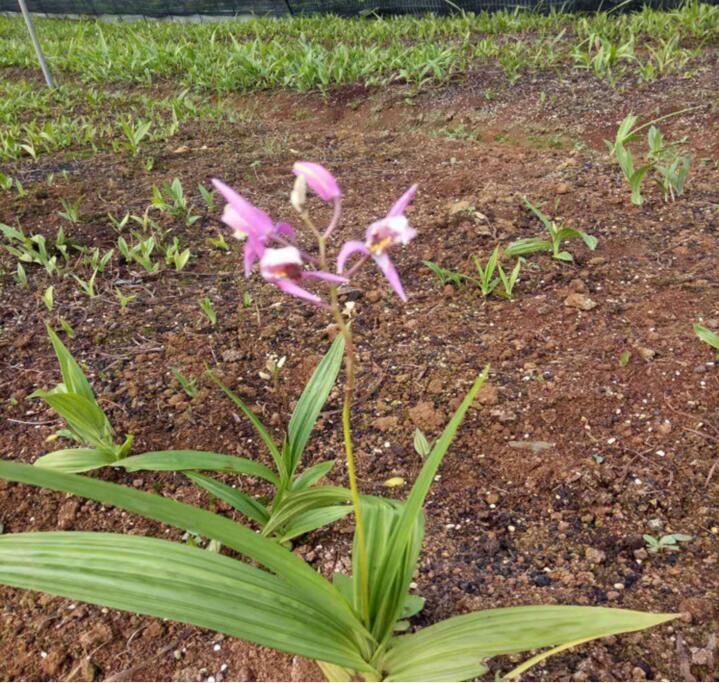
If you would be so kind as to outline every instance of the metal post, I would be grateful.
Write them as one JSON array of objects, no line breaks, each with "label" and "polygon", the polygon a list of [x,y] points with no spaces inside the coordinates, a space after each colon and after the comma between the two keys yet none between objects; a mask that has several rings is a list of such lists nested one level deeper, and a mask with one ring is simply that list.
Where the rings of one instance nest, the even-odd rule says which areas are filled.
[{"label": "metal post", "polygon": [[53,88],[54,86],[53,80],[47,64],[45,60],[43,52],[35,31],[31,16],[26,5],[25,0],[18,0],[20,8],[24,18],[33,44],[45,79],[48,87]]}]

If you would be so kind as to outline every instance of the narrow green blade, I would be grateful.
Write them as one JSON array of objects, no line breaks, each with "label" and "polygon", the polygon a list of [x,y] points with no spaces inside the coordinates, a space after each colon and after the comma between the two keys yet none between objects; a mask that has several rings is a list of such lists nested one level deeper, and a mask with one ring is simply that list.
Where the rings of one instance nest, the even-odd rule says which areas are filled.
[{"label": "narrow green blade", "polygon": [[675,614],[653,614],[627,610],[590,607],[549,605],[493,609],[453,617],[412,634],[395,638],[381,664],[389,681],[441,681],[464,680],[478,676],[484,671],[484,659],[502,654],[509,654],[645,629],[676,618]]},{"label": "narrow green blade", "polygon": [[297,466],[319,415],[335,383],[341,366],[344,350],[344,339],[341,335],[337,335],[329,350],[317,367],[297,402],[288,426],[288,433],[290,453],[290,474],[292,474]]},{"label": "narrow green blade", "polygon": [[327,475],[334,465],[336,460],[327,460],[319,463],[303,471],[294,481],[290,490],[297,491],[310,487]]},{"label": "narrow green blade", "polygon": [[[488,365],[475,382],[427,457],[407,500],[387,542],[388,547],[394,551],[385,555],[382,564],[377,573],[374,581],[378,586],[391,587],[406,567],[406,561],[403,552],[408,546],[415,532],[415,528],[422,510],[423,503],[438,469],[466,413],[479,390],[486,380],[490,369]],[[387,612],[387,605],[391,605],[392,613],[396,615],[396,600],[388,601],[381,591],[374,591],[371,597],[370,614],[383,616],[379,619],[383,630],[382,634],[373,628],[373,634],[381,640],[389,635],[393,627],[391,614]],[[403,595],[407,592],[408,585],[402,590]]]},{"label": "narrow green blade", "polygon": [[42,456],[35,461],[34,466],[41,467],[67,473],[80,473],[111,465],[116,463],[114,456],[109,452],[96,449],[80,448],[58,450]]},{"label": "narrow green blade", "polygon": [[64,384],[68,392],[82,395],[90,401],[95,402],[96,398],[89,382],[79,365],[52,328],[48,324],[47,331],[59,362]]},{"label": "narrow green blade", "polygon": [[248,418],[260,437],[267,447],[271,454],[279,473],[288,476],[287,464],[284,460],[280,451],[269,432],[262,422],[246,404],[233,392],[212,372],[208,370],[206,374]]},{"label": "narrow green blade", "polygon": [[64,419],[70,427],[84,443],[100,448],[104,446],[112,448],[112,430],[107,418],[94,399],[90,399],[78,393],[45,392],[39,391],[33,395],[40,397]]},{"label": "narrow green blade", "polygon": [[343,487],[327,486],[318,486],[313,488],[290,492],[282,499],[278,510],[273,510],[272,515],[263,531],[263,535],[271,535],[288,524],[294,525],[294,518],[309,511],[338,503],[350,501],[351,492]]},{"label": "narrow green blade", "polygon": [[158,471],[176,471],[193,470],[231,472],[257,477],[278,485],[277,476],[267,467],[261,463],[240,457],[210,452],[186,450],[169,450],[163,451],[148,452],[119,460],[114,464],[124,468],[129,472],[145,470]]},{"label": "narrow green blade", "polygon": [[185,475],[198,485],[206,490],[213,495],[227,503],[249,518],[264,526],[269,518],[269,513],[264,505],[250,496],[226,484],[208,476],[194,472],[190,472]]},{"label": "narrow green blade", "polygon": [[327,526],[351,513],[353,508],[349,505],[342,506],[328,506],[306,512],[296,516],[290,521],[290,527],[283,532],[280,541],[284,543],[313,530]]}]

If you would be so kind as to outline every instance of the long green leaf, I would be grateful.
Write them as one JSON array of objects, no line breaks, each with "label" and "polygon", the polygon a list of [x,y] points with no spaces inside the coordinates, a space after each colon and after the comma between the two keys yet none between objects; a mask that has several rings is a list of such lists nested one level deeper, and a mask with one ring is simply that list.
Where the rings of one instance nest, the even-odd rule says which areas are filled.
[{"label": "long green leaf", "polygon": [[[371,631],[379,643],[392,636],[397,620],[402,617],[407,602],[409,586],[414,574],[424,534],[424,516],[420,508],[414,518],[410,536],[402,545],[393,544],[392,540],[403,517],[405,503],[376,497],[364,496],[361,501],[365,530],[365,540],[369,562],[370,612]],[[359,606],[361,586],[358,539],[355,533],[353,552],[353,563],[354,605]],[[389,579],[384,579],[382,572],[390,555],[398,568],[394,575],[384,574]]]},{"label": "long green leaf", "polygon": [[52,328],[48,324],[47,331],[60,365],[63,382],[68,392],[79,394],[91,401],[95,402],[96,398],[89,382],[79,365]]},{"label": "long green leaf", "polygon": [[495,655],[516,653],[529,650],[645,629],[676,618],[676,614],[653,614],[620,609],[552,605],[494,609],[471,613],[451,618],[412,634],[396,638],[382,661],[382,668],[390,681],[443,681],[466,680],[480,675],[485,671],[484,660]]},{"label": "long green leaf", "polygon": [[392,617],[396,618],[397,612],[396,599],[388,601],[382,591],[393,590],[406,594],[409,583],[400,591],[394,582],[404,573],[407,561],[403,553],[411,541],[426,496],[438,469],[467,411],[471,405],[477,393],[486,380],[490,369],[488,365],[477,379],[432,449],[423,466],[402,509],[402,513],[386,544],[395,551],[386,554],[373,582],[382,589],[373,591],[371,596],[370,613],[376,616],[377,622],[383,629],[381,633],[373,629],[373,634],[380,639],[387,637],[393,629]]},{"label": "long green leaf", "polygon": [[298,515],[291,520],[291,526],[283,532],[280,538],[280,542],[284,543],[313,530],[327,526],[351,513],[353,508],[349,505],[341,506],[328,506],[306,512]]},{"label": "long green leaf", "polygon": [[160,471],[177,471],[190,470],[232,472],[257,477],[277,485],[278,481],[277,477],[268,467],[255,461],[230,455],[202,451],[182,450],[148,452],[119,460],[115,464],[131,472],[143,470]]},{"label": "long green leaf", "polygon": [[40,457],[34,462],[34,466],[46,468],[67,473],[80,473],[115,464],[115,457],[110,453],[104,450],[81,448],[58,450]]},{"label": "long green leaf", "polygon": [[353,641],[326,621],[321,604],[318,610],[297,598],[297,591],[278,577],[246,564],[218,554],[158,539],[107,533],[53,532],[13,534],[0,537],[0,583],[35,590],[119,609],[197,625],[280,650],[355,668],[366,668]]},{"label": "long green leaf", "polygon": [[75,393],[47,392],[38,391],[33,394],[40,397],[66,421],[71,429],[83,443],[112,451],[112,428],[104,413],[93,399],[89,399],[83,395]]},{"label": "long green leaf", "polygon": [[293,482],[291,488],[294,492],[310,487],[329,473],[335,463],[335,460],[327,460],[319,463],[303,471]]},{"label": "long green leaf", "polygon": [[248,406],[217,377],[213,372],[208,370],[206,374],[228,397],[231,401],[237,405],[251,422],[260,437],[267,447],[271,454],[279,473],[283,477],[288,477],[287,464],[269,432],[261,421]]},{"label": "long green leaf", "polygon": [[342,502],[348,502],[351,497],[351,492],[343,487],[327,486],[321,486],[288,493],[281,501],[279,509],[272,511],[272,516],[263,530],[263,535],[271,535],[277,530],[281,529],[298,515],[303,514],[311,510]]},{"label": "long green leaf", "polygon": [[337,335],[329,350],[317,367],[297,402],[288,426],[288,434],[290,453],[290,475],[294,473],[319,415],[335,383],[341,366],[344,349],[344,339],[343,335]]},{"label": "long green leaf", "polygon": [[538,238],[522,238],[512,243],[504,250],[504,257],[511,257],[527,255],[541,251],[552,251],[552,242]]},{"label": "long green leaf", "polygon": [[302,560],[275,542],[262,537],[251,530],[226,518],[195,507],[122,486],[78,475],[61,473],[18,463],[0,460],[0,478],[70,493],[124,509],[128,511],[214,540],[258,562],[296,588],[303,601],[312,607],[321,601],[325,606],[327,620],[345,631],[354,633],[360,647],[367,648],[370,641],[370,636],[336,589]]},{"label": "long green leaf", "polygon": [[227,503],[249,518],[264,526],[268,520],[270,515],[264,505],[250,496],[230,486],[211,477],[194,472],[190,472],[185,475],[213,495]]}]

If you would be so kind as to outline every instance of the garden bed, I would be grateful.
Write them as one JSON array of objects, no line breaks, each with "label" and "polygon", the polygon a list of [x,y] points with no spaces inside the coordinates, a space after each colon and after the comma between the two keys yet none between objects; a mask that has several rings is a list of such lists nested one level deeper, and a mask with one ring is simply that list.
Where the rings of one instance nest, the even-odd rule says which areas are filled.
[{"label": "garden bed", "polygon": [[[468,610],[521,604],[562,603],[682,612],[682,619],[644,634],[613,637],[562,653],[525,674],[531,680],[715,679],[719,535],[719,382],[711,350],[695,337],[694,321],[718,330],[719,236],[719,70],[713,49],[692,70],[643,84],[629,78],[612,89],[585,72],[535,73],[510,86],[500,70],[487,67],[416,94],[403,86],[380,89],[346,85],[325,96],[284,92],[223,96],[221,122],[188,117],[168,142],[151,142],[138,158],[101,148],[95,154],[58,152],[4,164],[3,172],[20,180],[26,193],[0,192],[0,221],[52,239],[60,226],[73,241],[116,253],[97,281],[97,297],[86,297],[72,278],[51,277],[39,266],[27,266],[28,288],[14,282],[16,259],[3,252],[1,315],[2,457],[30,463],[54,447],[45,440],[61,426],[54,413],[27,396],[60,380],[44,326],[64,318],[76,335],[65,342],[84,367],[117,432],[135,435],[134,452],[178,448],[225,452],[270,461],[248,423],[202,374],[209,365],[278,432],[288,405],[296,399],[333,334],[325,312],[288,298],[256,278],[242,279],[240,247],[228,238],[229,253],[207,242],[226,230],[195,189],[219,176],[274,216],[292,220],[287,200],[292,162],[303,157],[331,168],[346,190],[340,240],[357,236],[413,182],[420,190],[408,217],[420,235],[396,259],[410,300],[405,306],[367,270],[359,278],[366,290],[344,294],[356,303],[359,358],[358,398],[353,413],[361,490],[401,498],[408,487],[384,487],[395,476],[412,483],[422,463],[411,444],[416,426],[435,438],[485,363],[491,363],[490,379],[457,435],[426,504],[427,534],[415,588],[428,602],[414,622],[421,626]],[[0,594],[0,675],[3,679],[310,680],[320,675],[314,664],[203,630],[2,587]],[[630,110],[645,120],[692,107],[660,125],[669,139],[687,138],[693,161],[686,193],[668,204],[648,181],[644,206],[633,206],[618,167],[603,145]],[[542,234],[543,227],[522,202],[525,196],[554,219],[598,238],[594,253],[578,239],[566,243],[575,260],[567,264],[543,254],[528,256],[512,301],[482,296],[476,287],[439,284],[423,260],[469,275],[475,254],[486,260],[495,245]],[[5,533],[33,530],[101,530],[179,538],[182,534],[109,507],[0,481],[0,519]],[[180,177],[198,220],[190,227],[157,210],[150,213],[193,254],[186,268],[149,274],[117,255],[117,233],[107,215],[144,214],[156,186]],[[299,539],[295,550],[325,575],[348,565],[352,526],[347,520]],[[340,392],[335,389],[307,450],[308,463],[337,456],[331,481],[345,483],[339,423]],[[96,476],[185,501],[211,503],[183,475],[105,471]],[[692,534],[680,550],[648,554],[643,534]],[[269,355],[288,356],[277,391],[259,375]],[[197,382],[199,393],[190,399],[173,376],[173,368]],[[77,223],[60,218],[61,200],[80,203]],[[198,305],[209,297],[218,319],[212,326]],[[30,74],[8,67],[0,76],[11,83]],[[50,312],[41,297],[52,284],[54,304]],[[262,495],[262,484],[249,480],[244,490]],[[495,660],[493,669],[508,671],[508,660]],[[133,299],[122,309],[115,290]],[[130,96],[147,92],[140,86],[126,87]]]}]

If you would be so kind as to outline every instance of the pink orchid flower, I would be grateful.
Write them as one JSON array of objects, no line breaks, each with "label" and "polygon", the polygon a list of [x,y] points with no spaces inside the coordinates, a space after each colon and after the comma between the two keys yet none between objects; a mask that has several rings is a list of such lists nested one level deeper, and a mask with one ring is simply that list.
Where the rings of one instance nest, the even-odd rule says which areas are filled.
[{"label": "pink orchid flower", "polygon": [[416,193],[417,185],[412,185],[393,206],[384,218],[371,224],[367,229],[365,241],[351,240],[344,244],[338,256],[337,263],[337,273],[344,273],[345,265],[350,256],[355,253],[361,253],[368,257],[372,257],[389,282],[392,287],[401,299],[406,302],[407,298],[398,274],[387,252],[393,246],[398,244],[405,245],[416,236],[417,232],[409,224],[404,212]]},{"label": "pink orchid flower", "polygon": [[293,173],[297,176],[303,176],[308,186],[325,202],[332,202],[338,200],[341,196],[341,192],[337,181],[329,171],[319,164],[305,161],[299,161],[294,164],[293,169]]},{"label": "pink orchid flower", "polygon": [[283,236],[294,239],[295,233],[293,229],[289,224],[283,223],[275,225],[270,217],[266,213],[249,202],[237,192],[218,179],[212,179],[213,184],[228,202],[223,211],[222,221],[233,229],[233,234],[236,239],[247,239],[244,254],[244,262],[245,276],[249,278],[254,262],[261,259],[265,251],[267,243],[272,240],[285,244]]},{"label": "pink orchid flower", "polygon": [[326,307],[326,303],[319,297],[301,287],[298,283],[304,279],[320,279],[336,284],[345,284],[348,280],[342,276],[320,271],[304,271],[301,253],[297,248],[292,246],[287,246],[280,248],[267,248],[260,260],[260,273],[265,280],[275,285],[288,294],[307,300],[319,306]]}]

